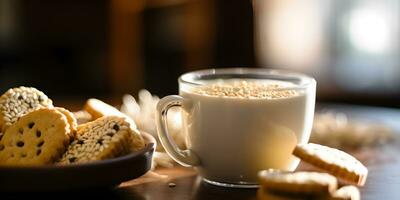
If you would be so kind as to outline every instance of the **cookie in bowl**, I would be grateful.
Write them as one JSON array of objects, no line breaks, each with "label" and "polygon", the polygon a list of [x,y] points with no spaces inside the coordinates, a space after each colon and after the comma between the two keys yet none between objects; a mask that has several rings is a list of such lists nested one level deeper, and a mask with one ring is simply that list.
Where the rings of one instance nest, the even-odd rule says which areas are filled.
[{"label": "cookie in bowl", "polygon": [[63,114],[66,118],[69,125],[70,131],[70,133],[71,137],[75,137],[75,136],[77,129],[77,120],[73,114],[68,110],[64,108],[60,107],[55,107],[55,109]]},{"label": "cookie in bowl", "polygon": [[139,150],[143,148],[144,144],[143,140],[138,140],[134,135],[133,131],[130,127],[130,125],[124,118],[115,116],[105,116],[79,126],[77,132],[75,140],[71,144],[66,152],[63,156],[60,162],[62,164],[67,164],[82,163],[108,159],[128,154],[131,152]]},{"label": "cookie in bowl", "polygon": [[47,97],[44,93],[32,87],[28,87],[20,86],[22,87],[12,88],[5,92],[0,98],[0,130],[3,132],[14,123],[21,117],[26,114],[34,110],[41,108],[53,108],[52,100]]},{"label": "cookie in bowl", "polygon": [[70,129],[67,119],[62,113],[54,109],[48,108],[43,108],[31,112],[23,116],[6,130],[2,136],[0,142],[0,166],[21,166],[42,165],[51,164],[58,160],[65,151],[71,138]]},{"label": "cookie in bowl", "polygon": [[133,141],[137,143],[135,146],[143,146],[144,142],[142,137],[138,129],[134,120],[111,105],[108,104],[98,99],[93,98],[89,98],[86,102],[84,106],[84,110],[91,115],[93,119],[96,119],[107,116],[117,116],[124,119],[125,121],[129,123],[130,128],[132,132]]}]

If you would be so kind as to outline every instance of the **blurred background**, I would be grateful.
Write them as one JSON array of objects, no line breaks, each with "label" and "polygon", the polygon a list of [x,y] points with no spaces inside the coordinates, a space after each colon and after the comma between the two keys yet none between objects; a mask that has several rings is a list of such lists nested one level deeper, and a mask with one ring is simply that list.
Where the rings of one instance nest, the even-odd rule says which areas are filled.
[{"label": "blurred background", "polygon": [[287,69],[304,72],[315,77],[318,83],[318,102],[334,102],[395,107],[400,107],[400,48],[399,38],[400,0],[245,0],[238,1],[220,0],[61,0],[0,0],[0,92],[19,85],[34,86],[46,93],[57,102],[83,102],[91,96],[119,103],[122,94],[129,93],[135,96],[140,89],[145,88],[160,97],[177,93],[177,78],[182,73],[198,69],[214,67],[262,67]]}]

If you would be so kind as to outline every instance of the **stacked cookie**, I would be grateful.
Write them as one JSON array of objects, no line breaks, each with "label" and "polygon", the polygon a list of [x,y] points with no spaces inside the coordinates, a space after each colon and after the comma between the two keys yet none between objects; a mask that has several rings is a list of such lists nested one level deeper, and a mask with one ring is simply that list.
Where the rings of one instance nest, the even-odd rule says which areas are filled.
[{"label": "stacked cookie", "polygon": [[19,87],[10,89],[6,92],[0,97],[0,131],[5,132],[5,130],[18,120],[19,118],[28,113],[39,108],[53,108],[52,100],[47,97],[44,93],[34,88],[30,87]]},{"label": "stacked cookie", "polygon": [[68,145],[72,136],[68,122],[65,116],[57,110],[50,108],[42,108],[31,112],[23,116],[18,120],[6,129],[0,141],[0,165],[10,165],[15,166],[48,164],[56,162],[64,152]]},{"label": "stacked cookie", "polygon": [[133,134],[127,122],[122,118],[114,116],[106,116],[97,119],[94,121],[82,125],[78,127],[77,135],[75,139],[68,148],[68,149],[61,159],[61,163],[67,164],[70,163],[77,163],[100,160],[121,156],[138,149],[133,144],[132,136]]},{"label": "stacked cookie", "polygon": [[[320,169],[328,173],[312,172],[285,172],[277,170],[267,170],[259,172],[259,177],[261,185],[257,195],[259,200],[270,199],[311,199],[350,200],[360,200],[360,192],[356,186],[362,186],[365,184],[368,172],[367,168],[360,162],[352,156],[342,151],[321,145],[311,143],[307,144],[301,144],[297,145],[293,152],[294,155]],[[345,186],[338,188],[340,183]]]},{"label": "stacked cookie", "polygon": [[[132,126],[125,118],[106,114],[97,119],[93,119],[89,114],[85,116],[85,121],[80,120],[81,124],[78,127],[78,121],[74,114],[64,108],[54,107],[52,101],[42,92],[34,88],[26,87],[13,88],[9,90],[0,97],[0,166],[33,166],[60,163],[60,164],[79,163],[101,160],[117,157],[140,149],[144,147],[143,139],[137,130],[131,128]],[[78,113],[85,113],[83,110]]]},{"label": "stacked cookie", "polygon": [[131,136],[134,143],[134,145],[133,146],[141,148],[144,146],[144,142],[136,126],[136,123],[129,117],[112,106],[102,101],[97,99],[92,98],[87,100],[86,104],[84,106],[84,110],[95,119],[97,119],[106,116],[116,116],[122,118],[127,122],[129,123],[129,126],[132,132]]}]

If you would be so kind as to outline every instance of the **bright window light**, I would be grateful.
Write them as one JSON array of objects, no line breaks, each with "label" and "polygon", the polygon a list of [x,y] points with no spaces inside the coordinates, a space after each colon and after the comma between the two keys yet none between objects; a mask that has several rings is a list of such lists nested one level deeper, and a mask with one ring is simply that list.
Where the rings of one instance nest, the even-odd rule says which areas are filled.
[{"label": "bright window light", "polygon": [[387,13],[387,9],[379,9],[376,7],[371,6],[354,10],[350,13],[349,20],[349,35],[351,44],[358,50],[370,53],[382,53],[386,51],[390,48],[390,40],[391,36],[390,27],[390,19]]}]

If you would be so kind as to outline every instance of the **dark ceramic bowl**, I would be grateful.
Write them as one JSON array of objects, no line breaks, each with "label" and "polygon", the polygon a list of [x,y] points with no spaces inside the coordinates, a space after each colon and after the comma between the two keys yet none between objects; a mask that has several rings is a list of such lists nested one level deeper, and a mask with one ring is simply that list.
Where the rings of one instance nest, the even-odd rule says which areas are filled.
[{"label": "dark ceramic bowl", "polygon": [[146,142],[146,146],[141,150],[121,157],[100,161],[82,164],[70,165],[57,165],[34,167],[0,167],[0,191],[16,192],[25,191],[47,191],[68,190],[113,187],[118,185],[123,182],[139,177],[150,170],[152,162],[152,156],[156,146],[156,141],[151,135],[141,132]]}]

